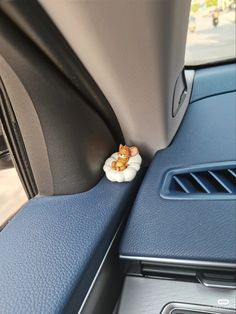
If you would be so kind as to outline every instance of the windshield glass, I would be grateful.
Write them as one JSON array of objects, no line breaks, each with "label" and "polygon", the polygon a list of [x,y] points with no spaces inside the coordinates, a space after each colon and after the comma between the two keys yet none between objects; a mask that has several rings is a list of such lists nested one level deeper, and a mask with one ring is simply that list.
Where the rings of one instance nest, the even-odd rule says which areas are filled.
[{"label": "windshield glass", "polygon": [[186,65],[195,65],[220,61],[222,60],[231,59],[236,57],[236,52],[235,48],[236,42],[236,0],[232,1],[222,0],[192,0],[189,21],[187,41],[186,47],[185,62]]}]

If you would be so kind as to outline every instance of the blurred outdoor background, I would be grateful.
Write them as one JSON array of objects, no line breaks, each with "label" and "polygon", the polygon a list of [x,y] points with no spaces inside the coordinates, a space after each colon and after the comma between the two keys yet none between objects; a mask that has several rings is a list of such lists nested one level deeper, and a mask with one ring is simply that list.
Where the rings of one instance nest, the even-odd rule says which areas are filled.
[{"label": "blurred outdoor background", "polygon": [[21,205],[25,203],[27,199],[26,194],[24,190],[16,170],[13,165],[10,154],[7,148],[6,143],[4,139],[2,126],[0,120],[0,228],[5,225],[10,218],[17,212]]},{"label": "blurred outdoor background", "polygon": [[212,62],[227,59],[231,59],[236,57],[235,43],[236,37],[236,0],[192,0],[189,22],[188,35],[187,40],[185,62],[188,65],[194,65]]}]

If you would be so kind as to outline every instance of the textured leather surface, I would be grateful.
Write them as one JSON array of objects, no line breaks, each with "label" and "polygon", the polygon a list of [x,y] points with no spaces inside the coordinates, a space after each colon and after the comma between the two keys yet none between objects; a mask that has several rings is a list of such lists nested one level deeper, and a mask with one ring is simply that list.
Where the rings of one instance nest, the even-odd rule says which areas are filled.
[{"label": "textured leather surface", "polygon": [[80,291],[77,301],[81,303],[100,264],[125,211],[132,200],[140,178],[136,178],[134,182],[119,184],[110,182],[104,178],[90,191],[75,195],[68,196],[40,197],[33,199],[26,204],[16,216],[3,230],[0,235],[0,313],[25,313],[61,313],[70,298],[75,287],[79,285]]},{"label": "textured leather surface", "polygon": [[225,65],[209,68],[203,69],[196,71],[192,93],[191,102],[207,97],[220,94],[225,93],[231,92],[236,90],[236,75],[235,77],[236,69],[236,64],[228,64],[230,65]]},{"label": "textured leather surface", "polygon": [[171,169],[219,161],[228,161],[236,159],[236,142],[235,138],[236,130],[235,118],[236,114],[236,92],[208,98],[195,102],[190,105],[180,129],[174,140],[170,146],[156,154],[141,186],[127,224],[120,248],[120,254],[126,256],[184,259],[236,263],[236,255],[235,241],[236,237],[236,211],[235,200],[229,201],[212,201],[167,200],[160,197],[160,189],[165,173]]}]

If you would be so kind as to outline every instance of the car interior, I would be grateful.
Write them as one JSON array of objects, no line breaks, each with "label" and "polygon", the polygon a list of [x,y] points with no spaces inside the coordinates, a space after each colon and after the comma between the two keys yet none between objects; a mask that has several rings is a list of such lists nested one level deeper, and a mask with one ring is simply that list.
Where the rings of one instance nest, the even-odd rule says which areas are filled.
[{"label": "car interior", "polygon": [[[34,0],[28,1],[1,1],[0,6],[0,117],[7,148],[1,150],[5,156],[10,154],[28,198],[25,204],[0,230],[0,314],[25,313],[142,314],[234,314],[236,309],[236,58],[193,66],[185,64],[185,51],[191,0],[143,0],[99,1]],[[112,153],[117,152],[120,144],[136,145],[142,157],[142,165],[132,182],[109,182],[103,171],[104,162]]]}]

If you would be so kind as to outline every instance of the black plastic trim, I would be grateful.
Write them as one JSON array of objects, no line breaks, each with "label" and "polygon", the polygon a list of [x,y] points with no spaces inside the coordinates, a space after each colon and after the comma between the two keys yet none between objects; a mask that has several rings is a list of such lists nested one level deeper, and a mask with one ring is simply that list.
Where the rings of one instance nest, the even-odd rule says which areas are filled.
[{"label": "black plastic trim", "polygon": [[0,10],[0,38],[2,71],[1,75],[12,105],[29,158],[39,195],[53,195],[77,193],[91,189],[100,179],[103,174],[102,167],[105,159],[114,151],[116,146],[113,135],[101,116],[81,94],[37,46]]},{"label": "black plastic trim", "polygon": [[0,76],[0,116],[3,127],[10,150],[12,154],[13,160],[15,164],[21,181],[28,197],[30,198],[34,197],[37,193],[37,189],[30,164],[18,125],[9,99],[3,83]]},{"label": "black plastic trim", "polygon": [[80,92],[83,96],[104,121],[112,134],[116,143],[119,144],[124,142],[124,138],[117,118],[112,108],[104,95],[85,67],[71,48],[45,11],[38,2],[33,0],[34,1],[7,1],[1,2],[0,7],[11,20],[29,37],[65,76],[75,89]]}]

